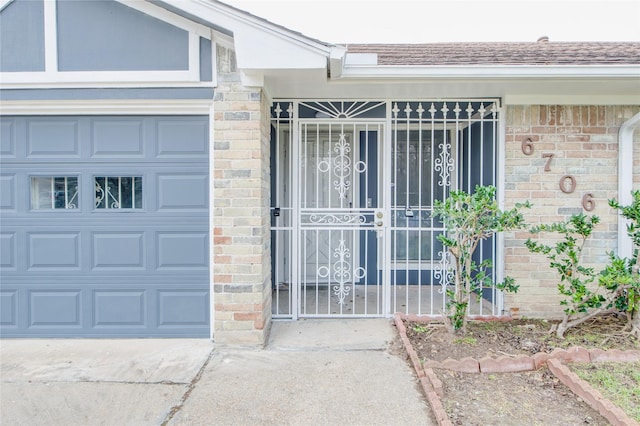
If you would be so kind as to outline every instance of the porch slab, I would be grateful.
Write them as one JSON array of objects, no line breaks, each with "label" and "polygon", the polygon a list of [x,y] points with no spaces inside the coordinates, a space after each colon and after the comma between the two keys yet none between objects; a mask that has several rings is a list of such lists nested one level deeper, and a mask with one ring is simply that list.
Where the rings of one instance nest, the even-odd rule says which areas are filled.
[{"label": "porch slab", "polygon": [[387,319],[331,320],[314,320],[292,322],[273,322],[270,344],[263,351],[216,351],[187,400],[171,421],[169,425],[212,424],[230,425],[243,424],[334,425],[339,424],[398,425],[436,425],[435,421],[417,385],[417,379],[404,359],[388,351],[388,343],[394,336],[391,322]]},{"label": "porch slab", "polygon": [[345,351],[350,350],[385,350],[396,335],[389,319],[381,318],[366,319],[302,319],[298,321],[274,321],[272,327],[268,349],[273,350],[296,350],[300,351],[319,350]]}]

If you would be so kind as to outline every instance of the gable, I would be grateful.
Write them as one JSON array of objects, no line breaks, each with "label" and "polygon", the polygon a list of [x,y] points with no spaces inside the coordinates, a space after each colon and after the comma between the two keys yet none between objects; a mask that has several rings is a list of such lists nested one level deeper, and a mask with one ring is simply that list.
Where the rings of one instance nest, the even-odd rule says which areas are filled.
[{"label": "gable", "polygon": [[62,71],[112,71],[169,70],[189,70],[189,47],[188,32],[117,2],[108,0],[88,1],[57,0],[57,13],[58,69]]},{"label": "gable", "polygon": [[109,86],[135,83],[141,86],[163,86],[186,83],[211,86],[215,84],[215,42],[212,28],[167,11],[146,1],[129,0],[0,0],[0,80],[4,88],[9,88],[92,85]]}]

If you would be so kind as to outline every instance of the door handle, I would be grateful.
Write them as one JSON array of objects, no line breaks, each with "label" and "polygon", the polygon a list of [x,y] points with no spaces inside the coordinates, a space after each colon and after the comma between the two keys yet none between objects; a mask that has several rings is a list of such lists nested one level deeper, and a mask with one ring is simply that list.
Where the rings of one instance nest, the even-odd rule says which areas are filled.
[{"label": "door handle", "polygon": [[374,225],[377,227],[382,227],[384,224],[383,220],[384,214],[382,211],[379,210],[374,213],[375,220],[374,218]]}]

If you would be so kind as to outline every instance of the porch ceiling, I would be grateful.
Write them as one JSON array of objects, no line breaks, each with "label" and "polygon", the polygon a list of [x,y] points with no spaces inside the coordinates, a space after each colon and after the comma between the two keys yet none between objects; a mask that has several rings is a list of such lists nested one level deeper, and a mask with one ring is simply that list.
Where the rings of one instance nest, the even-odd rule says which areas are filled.
[{"label": "porch ceiling", "polygon": [[[548,68],[540,70],[530,70],[527,75],[510,75],[508,69],[503,68],[500,74],[493,72],[480,73],[477,68],[465,67],[464,72],[458,75],[452,74],[455,70],[441,69],[440,75],[430,76],[427,71],[422,75],[413,75],[389,77],[359,75],[332,79],[327,77],[326,70],[285,70],[264,72],[264,84],[270,96],[277,98],[309,98],[326,99],[331,98],[376,99],[399,98],[442,98],[501,97],[506,104],[532,103],[597,104],[637,104],[640,98],[640,75],[622,75],[578,76],[574,74],[563,75],[559,72],[553,75]],[[538,71],[542,75],[535,76],[534,71]]]}]

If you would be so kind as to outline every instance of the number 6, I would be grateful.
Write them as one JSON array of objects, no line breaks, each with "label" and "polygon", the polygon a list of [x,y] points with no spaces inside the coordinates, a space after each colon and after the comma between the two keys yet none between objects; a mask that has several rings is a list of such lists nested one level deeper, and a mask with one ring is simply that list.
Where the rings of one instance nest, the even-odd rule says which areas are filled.
[{"label": "number 6", "polygon": [[534,149],[533,142],[531,138],[527,138],[522,141],[521,146],[521,147],[523,154],[527,155],[531,155],[534,153]]},{"label": "number 6", "polygon": [[592,211],[595,209],[595,205],[594,196],[592,193],[585,193],[582,199],[582,205],[585,211]]}]

